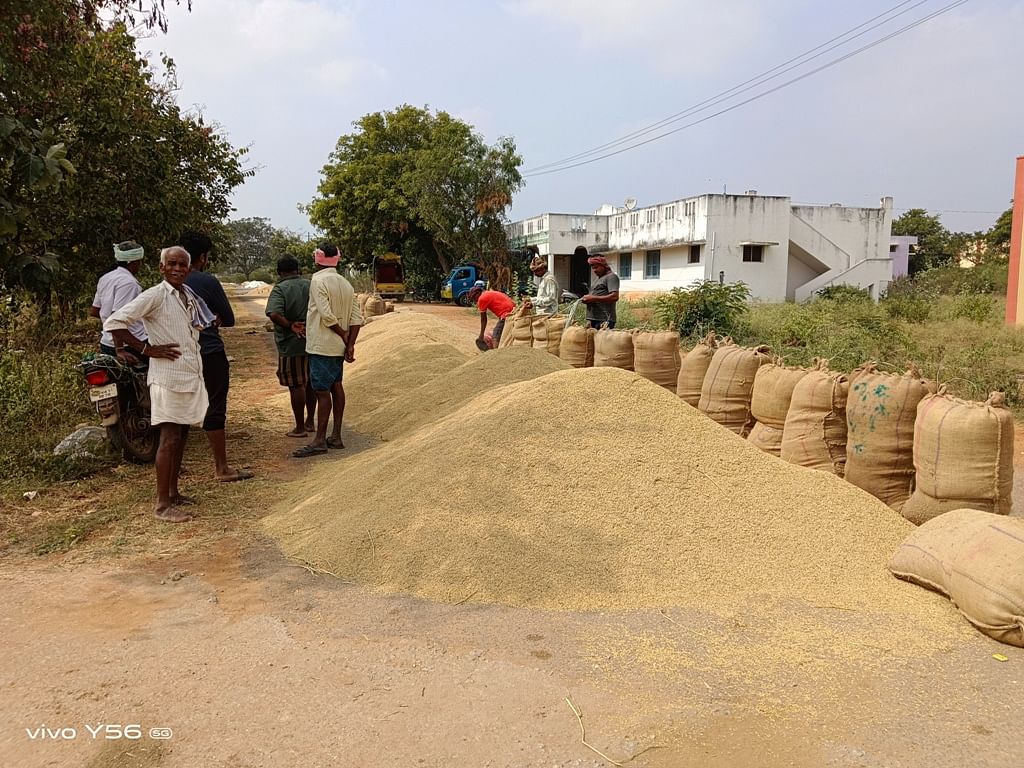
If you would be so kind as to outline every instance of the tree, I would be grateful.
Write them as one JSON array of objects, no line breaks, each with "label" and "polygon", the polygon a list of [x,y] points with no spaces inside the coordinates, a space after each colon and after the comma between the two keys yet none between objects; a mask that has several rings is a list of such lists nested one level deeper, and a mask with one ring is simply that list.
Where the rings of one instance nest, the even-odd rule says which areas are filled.
[{"label": "tree", "polygon": [[308,273],[313,271],[313,258],[312,253],[316,246],[313,242],[307,240],[300,235],[287,229],[274,229],[269,242],[272,260],[276,260],[286,256],[291,256],[297,260],[302,270]]},{"label": "tree", "polygon": [[984,236],[988,248],[1003,259],[1008,258],[1010,245],[1013,211],[1012,205],[1000,215],[992,227]]},{"label": "tree", "polygon": [[251,217],[230,221],[227,225],[230,239],[224,253],[220,254],[218,261],[225,268],[243,274],[248,281],[253,272],[262,269],[271,269],[275,259],[272,253],[271,243],[276,233],[267,218]]},{"label": "tree", "polygon": [[899,236],[918,236],[917,251],[911,254],[909,268],[911,274],[938,266],[954,263],[957,255],[951,234],[942,224],[938,215],[929,215],[925,209],[916,208],[908,210],[892,222],[892,234]]},{"label": "tree", "polygon": [[[6,288],[21,285],[35,292],[45,304],[53,294],[62,307],[91,292],[97,274],[111,264],[110,243],[130,238],[142,242],[151,253],[172,242],[186,228],[210,229],[230,212],[229,193],[251,173],[240,166],[245,149],[236,150],[200,115],[183,113],[175,102],[176,81],[173,60],[164,59],[166,76],[160,80],[135,50],[135,41],[120,17],[107,24],[96,15],[101,7],[123,14],[128,2],[97,3],[86,0],[10,0],[20,24],[0,26],[0,49],[5,61],[0,77],[0,108],[30,131],[38,131],[37,158],[43,147],[65,174],[69,169],[52,150],[63,143],[66,159],[78,171],[74,178],[63,177],[63,184],[24,184],[9,171],[0,179],[7,200],[15,199],[18,233],[0,244],[0,281]],[[162,3],[155,3],[158,18],[145,11],[145,21],[163,26]],[[0,169],[17,167],[8,160]]]},{"label": "tree", "polygon": [[390,251],[401,253],[410,283],[430,287],[459,260],[475,260],[487,264],[500,263],[505,257],[504,212],[523,182],[518,170],[521,160],[511,139],[502,139],[489,147],[471,126],[446,114],[404,105],[392,111],[368,114],[355,123],[356,132],[341,136],[322,174],[318,195],[307,208],[311,221],[339,244],[347,259],[358,267],[369,266],[374,254]]}]

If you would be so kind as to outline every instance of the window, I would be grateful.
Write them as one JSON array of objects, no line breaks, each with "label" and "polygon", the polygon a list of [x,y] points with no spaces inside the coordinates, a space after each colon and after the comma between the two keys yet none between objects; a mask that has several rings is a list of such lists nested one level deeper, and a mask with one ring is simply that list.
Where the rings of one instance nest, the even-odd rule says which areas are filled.
[{"label": "window", "polygon": [[627,253],[621,253],[619,256],[619,277],[626,280],[631,279],[632,267],[632,252]]},{"label": "window", "polygon": [[629,217],[629,226],[634,227],[638,226],[639,222],[639,213],[632,213]]},{"label": "window", "polygon": [[752,245],[748,244],[743,246],[742,262],[760,263],[763,262],[763,245]]},{"label": "window", "polygon": [[688,262],[690,264],[699,264],[701,259],[701,247],[698,243],[697,245],[692,245],[690,246]]},{"label": "window", "polygon": [[684,214],[688,217],[695,216],[696,212],[696,201],[692,202],[688,202],[684,203]]},{"label": "window", "polygon": [[454,276],[453,280],[464,280],[470,278],[470,271],[468,268],[464,268],[457,271]]},{"label": "window", "polygon": [[660,279],[660,250],[646,251],[645,267],[645,271],[644,275],[645,279]]},{"label": "window", "polygon": [[664,220],[670,220],[675,217],[675,205],[670,205],[665,207],[664,212]]},{"label": "window", "polygon": [[623,225],[623,216],[620,215],[615,217],[614,222],[614,229],[622,229]]},{"label": "window", "polygon": [[646,223],[649,224],[656,222],[657,210],[655,209],[649,209],[646,213]]},{"label": "window", "polygon": [[897,252],[898,248],[898,244],[891,244],[889,247],[889,253],[893,253]]},{"label": "window", "polygon": [[528,235],[533,234],[534,230],[534,225],[532,221],[527,224],[527,233]]}]

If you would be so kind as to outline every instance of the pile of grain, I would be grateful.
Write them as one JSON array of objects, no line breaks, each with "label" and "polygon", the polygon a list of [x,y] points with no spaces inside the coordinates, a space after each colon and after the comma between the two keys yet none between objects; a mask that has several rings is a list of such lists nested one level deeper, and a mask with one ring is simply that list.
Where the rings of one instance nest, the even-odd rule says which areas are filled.
[{"label": "pile of grain", "polygon": [[362,328],[358,337],[356,355],[358,362],[372,365],[378,355],[398,345],[409,343],[435,342],[447,344],[465,353],[467,358],[478,353],[474,345],[474,336],[469,332],[461,331],[449,322],[432,316],[413,312],[396,312],[374,318],[373,323]]},{"label": "pile of grain", "polygon": [[[512,347],[479,355],[442,376],[435,376],[418,386],[399,393],[397,397],[372,409],[354,409],[349,411],[348,423],[359,431],[389,440],[411,432],[460,408],[479,394],[494,387],[532,379],[569,368],[568,364],[541,349],[525,347]],[[377,376],[378,368],[374,367],[370,375]]]},{"label": "pile of grain", "polygon": [[395,441],[314,471],[264,523],[287,553],[340,576],[390,592],[406,592],[445,602],[488,602],[553,609],[589,609],[688,606],[708,608],[798,600],[814,605],[892,612],[930,618],[948,627],[955,624],[950,614],[886,573],[887,558],[913,526],[868,494],[834,476],[790,465],[768,456],[684,404],[671,393],[633,373],[614,368],[572,369],[484,392],[461,409]]}]

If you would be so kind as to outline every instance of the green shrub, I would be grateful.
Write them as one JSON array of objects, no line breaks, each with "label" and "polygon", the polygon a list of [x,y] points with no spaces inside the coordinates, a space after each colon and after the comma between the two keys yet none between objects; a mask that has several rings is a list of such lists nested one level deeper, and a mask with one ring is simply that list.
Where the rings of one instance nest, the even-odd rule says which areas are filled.
[{"label": "green shrub", "polygon": [[824,299],[838,301],[870,301],[871,297],[868,289],[846,284],[839,284],[825,287],[816,292],[815,296],[819,299]]},{"label": "green shrub", "polygon": [[922,284],[917,279],[909,277],[902,277],[893,281],[889,286],[881,302],[883,309],[893,318],[911,323],[925,322],[931,317],[939,296],[936,289]]},{"label": "green shrub", "polygon": [[972,294],[964,293],[954,298],[951,309],[951,318],[956,319],[966,319],[981,323],[985,323],[994,320],[997,301],[991,294]]},{"label": "green shrub", "polygon": [[920,273],[914,278],[914,282],[920,287],[942,295],[952,295],[964,293],[987,293],[992,294],[1005,293],[1008,282],[1008,262],[992,262],[969,268],[962,268],[957,265],[949,265],[930,269]]},{"label": "green shrub", "polygon": [[750,289],[742,282],[721,284],[716,281],[698,281],[689,288],[674,288],[669,293],[656,296],[654,314],[663,327],[678,330],[681,337],[702,337],[712,330],[725,335],[732,334],[742,327],[742,320],[749,310]]}]

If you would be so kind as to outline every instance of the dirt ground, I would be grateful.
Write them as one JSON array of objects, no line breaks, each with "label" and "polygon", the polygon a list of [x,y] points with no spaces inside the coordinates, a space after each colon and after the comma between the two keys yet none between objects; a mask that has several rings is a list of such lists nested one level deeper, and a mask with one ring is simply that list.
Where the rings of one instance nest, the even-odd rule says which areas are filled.
[{"label": "dirt ground", "polygon": [[[157,523],[150,515],[151,469],[119,468],[107,477],[48,489],[38,499],[4,508],[4,524],[21,543],[0,551],[0,638],[0,766],[138,766],[254,768],[266,766],[605,766],[627,763],[650,768],[740,766],[1006,766],[1020,764],[1024,731],[1017,704],[1024,689],[1024,653],[978,636],[939,652],[918,656],[863,649],[853,658],[836,654],[828,647],[774,648],[759,604],[727,616],[673,608],[626,612],[548,612],[471,604],[442,605],[402,596],[385,596],[287,561],[255,524],[280,496],[283,482],[301,477],[306,465],[288,455],[300,442],[283,436],[290,418],[270,397],[278,394],[271,335],[261,331],[263,298],[235,299],[241,325],[224,333],[234,363],[229,432],[231,460],[256,470],[258,479],[233,485],[214,483],[202,437],[193,437],[187,460],[187,488],[201,500],[201,517],[183,527]],[[31,547],[74,523],[82,534],[67,552],[36,556]],[[406,304],[398,310],[438,313],[473,334],[477,318],[461,308]],[[347,432],[348,450],[312,461],[342,461],[371,442]],[[871,614],[836,614],[835,628],[872,626]],[[791,606],[791,621],[820,608]],[[119,515],[96,525],[88,523],[112,507]]]}]

